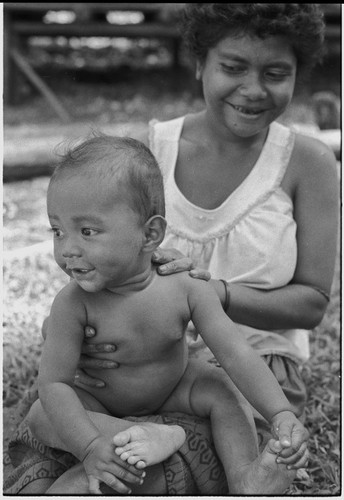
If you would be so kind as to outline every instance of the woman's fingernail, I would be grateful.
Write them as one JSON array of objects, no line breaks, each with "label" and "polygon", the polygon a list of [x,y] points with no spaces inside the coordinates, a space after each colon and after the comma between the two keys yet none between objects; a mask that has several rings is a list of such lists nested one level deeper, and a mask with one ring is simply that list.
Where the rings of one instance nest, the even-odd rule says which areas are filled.
[{"label": "woman's fingernail", "polygon": [[100,382],[96,384],[96,387],[101,388],[105,386],[105,383],[102,383]]},{"label": "woman's fingernail", "polygon": [[164,266],[160,266],[159,269],[159,271],[163,273],[164,272],[166,272],[167,268],[167,267],[163,265]]},{"label": "woman's fingernail", "polygon": [[115,345],[108,345],[110,346],[105,346],[105,351],[108,352],[115,352],[117,348]]},{"label": "woman's fingernail", "polygon": [[145,478],[146,477],[146,473],[144,470],[142,473],[142,476],[140,477]]}]

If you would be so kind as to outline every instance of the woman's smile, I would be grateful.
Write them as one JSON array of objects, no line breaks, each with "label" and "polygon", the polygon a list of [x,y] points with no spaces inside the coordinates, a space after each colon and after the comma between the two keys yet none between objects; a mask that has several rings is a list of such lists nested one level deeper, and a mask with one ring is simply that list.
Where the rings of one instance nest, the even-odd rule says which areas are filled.
[{"label": "woman's smile", "polygon": [[246,117],[250,117],[254,118],[258,117],[262,115],[266,109],[254,107],[251,107],[243,105],[236,105],[230,102],[226,104],[228,104],[236,111],[242,115]]}]

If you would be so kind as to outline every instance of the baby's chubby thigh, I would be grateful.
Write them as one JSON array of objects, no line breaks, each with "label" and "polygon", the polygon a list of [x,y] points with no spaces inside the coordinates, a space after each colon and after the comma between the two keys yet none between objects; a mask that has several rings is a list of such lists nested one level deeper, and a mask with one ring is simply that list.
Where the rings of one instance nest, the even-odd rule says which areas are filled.
[{"label": "baby's chubby thigh", "polygon": [[79,387],[74,387],[74,390],[78,396],[82,404],[87,411],[96,412],[104,414],[110,415],[110,413],[105,407],[96,397],[96,396],[83,389]]},{"label": "baby's chubby thigh", "polygon": [[230,407],[234,410],[240,406],[248,407],[248,403],[238,390],[224,370],[214,364],[206,362],[203,360],[189,359],[187,368],[178,384],[164,404],[159,410],[159,412],[169,412],[176,411],[198,416],[204,418],[210,418],[214,406],[226,408],[226,411]]}]

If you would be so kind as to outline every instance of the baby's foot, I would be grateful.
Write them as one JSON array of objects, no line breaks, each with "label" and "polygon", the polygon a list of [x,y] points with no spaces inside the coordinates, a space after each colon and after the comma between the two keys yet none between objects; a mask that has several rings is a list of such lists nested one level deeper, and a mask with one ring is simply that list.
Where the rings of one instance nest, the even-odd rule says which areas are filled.
[{"label": "baby's foot", "polygon": [[161,462],[170,456],[181,447],[185,440],[185,432],[182,427],[175,425],[166,425],[160,424],[146,423],[142,425],[135,425],[117,434],[113,438],[113,443],[116,445],[115,452],[120,458],[139,469],[156,464]]},{"label": "baby's foot", "polygon": [[230,487],[231,493],[246,494],[281,494],[290,486],[296,475],[296,470],[290,470],[283,464],[279,464],[275,461],[282,448],[278,441],[271,439],[267,444],[262,453],[250,464],[240,471],[235,481],[231,482]]}]

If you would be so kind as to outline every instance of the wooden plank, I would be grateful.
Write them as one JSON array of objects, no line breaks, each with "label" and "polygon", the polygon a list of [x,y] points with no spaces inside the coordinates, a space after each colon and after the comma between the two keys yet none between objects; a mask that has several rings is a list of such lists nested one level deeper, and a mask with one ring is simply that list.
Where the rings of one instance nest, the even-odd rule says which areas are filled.
[{"label": "wooden plank", "polygon": [[173,25],[167,25],[159,23],[148,23],[138,24],[118,25],[102,23],[96,23],[78,24],[74,23],[68,24],[45,24],[37,22],[21,22],[17,21],[13,23],[12,28],[18,35],[25,36],[63,36],[70,37],[75,36],[82,37],[89,36],[122,37],[175,38],[180,36],[177,27]]},{"label": "wooden plank", "polygon": [[[132,11],[151,12],[155,12],[165,8],[166,6],[175,5],[177,4],[153,3],[72,3],[7,3],[6,1],[3,5],[5,10],[12,11],[21,11],[26,12],[30,11],[35,12],[46,12],[50,10],[56,11],[63,10],[72,10],[77,9],[81,6],[87,7],[89,9],[97,11]],[[179,4],[181,7],[185,4]]]}]

